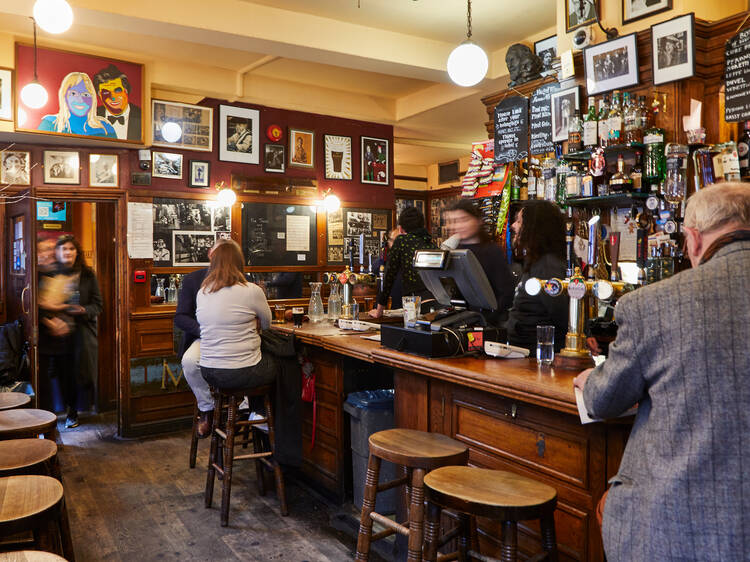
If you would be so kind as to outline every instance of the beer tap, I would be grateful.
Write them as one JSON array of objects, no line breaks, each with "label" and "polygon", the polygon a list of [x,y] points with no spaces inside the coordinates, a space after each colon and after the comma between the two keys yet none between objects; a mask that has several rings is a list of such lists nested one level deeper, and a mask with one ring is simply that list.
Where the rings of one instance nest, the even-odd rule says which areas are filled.
[{"label": "beer tap", "polygon": [[620,240],[621,232],[611,232],[609,236],[610,257],[611,267],[610,280],[614,282],[619,281],[619,273],[618,266],[619,256]]}]

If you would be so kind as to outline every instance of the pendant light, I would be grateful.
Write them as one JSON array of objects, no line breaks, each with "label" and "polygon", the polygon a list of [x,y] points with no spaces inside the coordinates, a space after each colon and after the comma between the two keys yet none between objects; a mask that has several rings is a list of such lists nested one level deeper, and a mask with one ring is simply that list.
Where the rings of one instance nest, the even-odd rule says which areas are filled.
[{"label": "pendant light", "polygon": [[48,95],[46,89],[38,82],[37,67],[37,43],[36,22],[32,17],[34,33],[34,76],[33,80],[24,86],[20,93],[21,101],[28,107],[34,109],[38,109],[44,106],[48,100]]},{"label": "pendant light", "polygon": [[163,139],[168,142],[173,143],[177,142],[181,138],[182,134],[182,129],[178,123],[171,121],[165,123],[161,128],[161,131]]},{"label": "pendant light", "polygon": [[33,15],[35,20],[43,30],[49,33],[56,34],[62,33],[68,30],[71,26],[73,22],[73,12],[71,7],[66,0],[36,0],[33,9]]},{"label": "pendant light", "polygon": [[460,86],[467,87],[472,86],[480,82],[486,75],[488,68],[488,58],[483,49],[471,41],[472,29],[471,0],[467,0],[467,39],[454,49],[449,56],[447,63],[447,70],[450,77],[453,82]]}]

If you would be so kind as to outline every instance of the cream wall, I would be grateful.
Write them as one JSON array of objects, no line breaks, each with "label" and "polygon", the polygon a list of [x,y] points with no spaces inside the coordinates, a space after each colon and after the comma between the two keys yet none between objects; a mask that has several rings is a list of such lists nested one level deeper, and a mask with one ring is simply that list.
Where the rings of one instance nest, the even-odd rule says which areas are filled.
[{"label": "cream wall", "polygon": [[[422,191],[427,189],[427,166],[401,163],[394,163],[394,188],[399,189]],[[401,179],[405,177],[410,178],[419,178],[419,180],[415,179]]]},{"label": "cream wall", "polygon": [[[459,186],[461,183],[461,177],[458,181],[447,184],[438,184],[439,174],[439,163],[428,165],[427,170],[427,189],[431,190],[447,188]],[[471,156],[467,155],[459,158],[459,173],[463,174],[467,171]]]}]

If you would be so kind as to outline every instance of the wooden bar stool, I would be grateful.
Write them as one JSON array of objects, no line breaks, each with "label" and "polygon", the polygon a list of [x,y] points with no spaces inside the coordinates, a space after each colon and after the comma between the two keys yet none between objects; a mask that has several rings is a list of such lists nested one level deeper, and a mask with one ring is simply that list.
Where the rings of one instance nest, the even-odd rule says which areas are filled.
[{"label": "wooden bar stool", "polygon": [[16,392],[0,392],[0,411],[25,407],[31,402],[31,397],[27,394]]},{"label": "wooden bar stool", "polygon": [[65,562],[64,558],[48,552],[26,550],[24,551],[19,551],[0,553],[0,562]]},{"label": "wooden bar stool", "polygon": [[441,507],[460,512],[460,525],[462,534],[459,540],[458,561],[476,559],[486,562],[499,560],[481,554],[470,547],[470,516],[480,516],[500,521],[502,531],[501,562],[515,562],[517,558],[517,521],[540,519],[543,552],[529,559],[535,562],[543,560],[557,562],[558,556],[553,515],[557,500],[557,491],[550,486],[510,472],[462,466],[447,466],[429,473],[424,479],[425,494],[428,504],[425,542],[424,561],[429,562],[437,561],[437,552]]},{"label": "wooden bar stool", "polygon": [[[408,537],[408,562],[422,561],[424,502],[423,483],[425,472],[447,465],[465,465],[468,460],[468,448],[454,439],[441,434],[405,429],[394,429],[377,432],[371,435],[369,439],[370,452],[368,463],[355,561],[368,561],[371,542],[399,533]],[[402,485],[406,486],[407,503],[409,503],[407,524],[400,524],[374,511],[377,493]],[[383,459],[405,468],[406,476],[389,482],[379,484],[380,466]],[[374,520],[387,528],[372,536],[372,526]]]},{"label": "wooden bar stool", "polygon": [[38,474],[50,476],[61,482],[60,470],[57,455],[57,446],[55,442],[47,439],[28,438],[26,439],[16,439],[0,441],[0,477],[22,474]]},{"label": "wooden bar stool", "polygon": [[55,414],[48,411],[36,409],[14,409],[10,410],[0,411],[0,440],[15,439],[32,437],[36,437],[42,435],[47,439],[55,441],[57,434],[57,418]]},{"label": "wooden bar stool", "polygon": [[[214,480],[217,471],[222,477],[221,526],[227,526],[229,510],[233,464],[234,460],[255,460],[259,494],[265,495],[264,467],[274,471],[278,499],[282,516],[288,515],[284,481],[281,469],[275,458],[275,438],[273,416],[271,405],[272,384],[260,387],[248,389],[228,390],[211,389],[215,400],[205,497],[205,507],[211,507],[213,495]],[[262,397],[266,414],[263,418],[241,421],[237,419],[238,406],[245,397]],[[238,444],[244,446],[253,443],[253,453],[234,455],[234,446]],[[258,433],[257,425],[267,424],[268,436],[268,447],[264,446],[265,440]],[[246,428],[252,429],[252,434],[242,432]]]},{"label": "wooden bar stool", "polygon": [[64,496],[62,483],[52,477],[36,475],[18,475],[0,478],[0,536],[7,536],[32,530],[37,549],[51,551],[64,556],[69,562],[74,562],[75,558],[67,519],[62,516],[64,512]]},{"label": "wooden bar stool", "polygon": [[195,467],[196,463],[197,451],[199,438],[198,435],[198,424],[200,416],[200,412],[196,401],[194,406],[193,413],[192,426],[191,443],[189,455],[189,466],[191,469]]}]

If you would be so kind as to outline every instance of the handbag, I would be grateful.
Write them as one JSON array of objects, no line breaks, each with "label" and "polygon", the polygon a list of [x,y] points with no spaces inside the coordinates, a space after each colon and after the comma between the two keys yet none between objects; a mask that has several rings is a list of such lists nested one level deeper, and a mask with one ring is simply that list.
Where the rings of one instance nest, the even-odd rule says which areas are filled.
[{"label": "handbag", "polygon": [[301,399],[306,402],[312,402],[313,412],[311,443],[311,449],[314,448],[316,433],[317,403],[315,384],[316,379],[315,375],[314,366],[304,351],[298,358],[301,366],[302,378],[302,386]]}]

